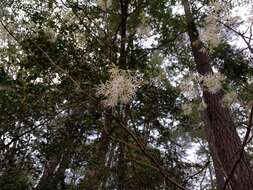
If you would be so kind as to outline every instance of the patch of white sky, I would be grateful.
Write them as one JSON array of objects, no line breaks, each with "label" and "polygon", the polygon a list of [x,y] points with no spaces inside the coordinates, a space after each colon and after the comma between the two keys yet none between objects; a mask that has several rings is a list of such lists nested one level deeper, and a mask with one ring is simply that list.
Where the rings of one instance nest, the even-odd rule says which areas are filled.
[{"label": "patch of white sky", "polygon": [[[248,4],[243,6],[239,6],[235,7],[231,12],[233,17],[234,16],[239,16],[240,18],[241,24],[239,25],[235,28],[234,29],[239,32],[245,34],[248,38],[250,35],[250,30],[252,30],[253,16],[253,2],[250,4]],[[234,34],[229,42],[230,44],[240,48],[247,48],[247,46],[243,39],[234,33]]]}]

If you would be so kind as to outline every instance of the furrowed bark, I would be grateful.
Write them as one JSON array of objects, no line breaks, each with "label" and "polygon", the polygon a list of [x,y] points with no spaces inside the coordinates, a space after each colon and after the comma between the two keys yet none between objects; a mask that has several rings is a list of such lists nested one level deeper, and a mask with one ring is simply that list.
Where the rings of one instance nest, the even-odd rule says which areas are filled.
[{"label": "furrowed bark", "polygon": [[[204,117],[205,128],[204,129],[207,141],[208,141],[210,149],[214,164],[217,182],[217,185],[219,190],[223,189],[224,183],[229,174],[230,174],[235,161],[238,160],[239,154],[238,150],[241,150],[242,144],[234,125],[229,109],[223,107],[220,102],[223,96],[223,91],[221,90],[214,94],[211,93],[206,90],[203,90],[203,97],[207,105],[207,109],[205,110]],[[192,50],[193,55],[196,63],[196,67],[199,74],[203,75],[212,74],[213,72],[210,63],[210,59],[208,53],[205,51],[203,51],[203,44],[200,39],[197,28],[195,24],[192,16],[190,4],[188,0],[183,0],[186,21],[187,25],[188,35],[190,39]],[[228,190],[252,190],[253,186],[253,176],[252,167],[244,151],[241,158],[237,166],[229,183],[226,188]]]}]

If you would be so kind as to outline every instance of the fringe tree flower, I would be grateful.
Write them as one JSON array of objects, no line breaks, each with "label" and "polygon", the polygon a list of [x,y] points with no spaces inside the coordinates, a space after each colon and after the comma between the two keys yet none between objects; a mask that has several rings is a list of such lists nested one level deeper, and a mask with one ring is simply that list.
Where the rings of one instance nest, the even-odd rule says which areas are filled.
[{"label": "fringe tree flower", "polygon": [[183,80],[179,86],[183,94],[187,99],[192,100],[200,96],[200,89],[198,85],[198,84],[202,83],[203,87],[207,89],[210,92],[214,94],[218,92],[222,87],[222,83],[225,79],[224,75],[223,75],[218,72],[218,73],[211,74],[202,76],[198,75],[193,75]]},{"label": "fringe tree flower", "polygon": [[144,38],[148,38],[146,37],[150,36],[151,30],[150,26],[144,25],[146,24],[142,24],[138,27],[137,27],[136,31],[138,35],[143,36]]},{"label": "fringe tree flower", "polygon": [[231,9],[232,9],[231,5],[232,6],[231,2],[227,1],[221,1],[223,2],[218,1],[214,1],[209,7],[209,9],[208,14],[204,20],[204,28],[201,32],[200,36],[203,41],[207,43],[212,47],[217,47],[221,40],[222,34],[221,24],[218,22],[221,20],[228,25],[232,25],[240,20],[240,16],[232,16]]},{"label": "fringe tree flower", "polygon": [[189,102],[188,104],[183,104],[182,106],[183,114],[186,115],[190,115],[192,112],[192,106]]},{"label": "fringe tree flower", "polygon": [[109,80],[105,83],[102,83],[97,89],[97,95],[101,95],[105,97],[105,99],[103,102],[105,106],[112,107],[116,106],[118,103],[125,104],[129,103],[135,95],[136,91],[139,86],[139,81],[128,72],[123,70],[118,69],[117,67],[112,67],[109,71],[111,75]]},{"label": "fringe tree flower", "polygon": [[182,92],[182,93],[188,100],[192,100],[198,97],[199,95],[199,90],[197,86],[196,82],[198,82],[197,76],[193,75],[192,77],[189,77],[185,79],[180,83],[179,87]]},{"label": "fringe tree flower", "polygon": [[236,100],[237,102],[237,96],[236,92],[232,91],[234,92],[230,92],[224,95],[222,101],[223,106],[227,107],[231,106],[231,104],[235,102]]},{"label": "fringe tree flower", "polygon": [[104,11],[106,11],[106,9],[110,8],[112,4],[112,0],[97,0],[97,6],[103,10]]},{"label": "fringe tree flower", "polygon": [[223,75],[219,73],[216,73],[207,75],[201,77],[203,82],[204,87],[206,87],[208,91],[212,93],[213,94],[217,93],[222,87],[222,82],[223,82],[225,78],[224,75]]},{"label": "fringe tree flower", "polygon": [[217,47],[220,42],[221,34],[221,30],[218,24],[217,23],[217,19],[215,14],[210,14],[205,18],[204,25],[205,25],[203,31],[201,31],[200,36],[203,41],[207,43],[212,47]]},{"label": "fringe tree flower", "polygon": [[52,43],[54,43],[56,41],[57,37],[57,33],[51,28],[46,28],[46,30],[44,31],[46,34],[48,38],[48,41]]}]

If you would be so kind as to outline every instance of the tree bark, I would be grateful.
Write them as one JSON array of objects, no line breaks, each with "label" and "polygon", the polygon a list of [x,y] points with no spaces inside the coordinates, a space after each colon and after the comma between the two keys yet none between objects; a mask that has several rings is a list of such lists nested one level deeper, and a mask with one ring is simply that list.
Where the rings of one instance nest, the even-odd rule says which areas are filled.
[{"label": "tree bark", "polygon": [[[223,107],[220,102],[223,96],[223,92],[221,89],[218,93],[213,94],[206,90],[203,90],[203,97],[207,105],[207,109],[204,112],[204,119],[205,127],[204,129],[207,141],[208,141],[210,149],[214,164],[217,182],[218,189],[222,190],[224,187],[224,183],[230,174],[235,161],[239,158],[239,154],[242,144],[235,127],[229,109]],[[186,21],[187,25],[188,35],[190,39],[192,50],[193,55],[196,63],[196,67],[199,74],[203,75],[212,74],[213,72],[210,64],[210,60],[209,56],[207,52],[203,51],[203,44],[199,37],[198,31],[193,19],[190,5],[189,0],[183,0]],[[232,178],[228,184],[226,189],[237,190],[253,190],[253,175],[252,168],[248,159],[244,151],[243,154],[237,167],[233,174]]]},{"label": "tree bark", "polygon": [[[122,69],[128,69],[127,52],[126,48],[127,40],[127,24],[128,10],[128,6],[129,0],[120,0],[121,18],[121,22],[120,35],[121,37],[120,50],[119,67]],[[126,156],[127,152],[127,147],[124,143],[120,142],[119,145],[119,156],[117,172],[118,178],[118,190],[124,190],[127,188],[125,182],[126,184],[127,164]],[[127,128],[128,128],[128,124],[129,116],[130,105],[128,104],[124,106],[123,115],[123,119],[122,117],[123,125]],[[125,142],[129,141],[128,140],[128,135],[125,131],[121,129],[121,139]]]},{"label": "tree bark", "polygon": [[100,140],[96,153],[96,157],[97,163],[95,167],[92,167],[92,168],[86,179],[87,181],[87,186],[86,188],[90,190],[99,190],[104,181],[106,181],[106,171],[107,173],[106,163],[107,155],[110,143],[110,135],[112,128],[112,110],[113,109],[109,108],[105,111],[105,123],[104,128],[102,132]]},{"label": "tree bark", "polygon": [[59,189],[58,187],[64,188],[65,183],[64,182],[65,175],[65,171],[68,166],[70,159],[70,154],[64,155],[64,153],[62,154],[53,154],[45,164],[44,169],[44,170],[38,184],[37,185],[34,189],[35,190],[42,190]]}]

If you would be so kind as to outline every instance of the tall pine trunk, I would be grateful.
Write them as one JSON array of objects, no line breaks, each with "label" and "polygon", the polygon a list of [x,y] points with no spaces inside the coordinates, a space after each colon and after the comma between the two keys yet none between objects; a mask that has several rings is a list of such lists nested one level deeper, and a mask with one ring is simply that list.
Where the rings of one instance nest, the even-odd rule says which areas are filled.
[{"label": "tall pine trunk", "polygon": [[[206,90],[203,90],[203,98],[207,105],[207,109],[203,112],[203,117],[205,125],[204,131],[205,131],[206,138],[209,144],[211,155],[213,159],[216,175],[218,189],[222,190],[225,182],[231,173],[232,168],[239,157],[240,151],[242,144],[234,125],[229,109],[223,107],[220,102],[223,96],[223,91],[221,90],[214,94],[211,93]],[[196,67],[199,74],[204,75],[212,74],[213,72],[210,64],[210,60],[209,56],[207,52],[203,51],[203,44],[199,37],[198,31],[194,22],[192,15],[190,4],[188,0],[183,0],[183,2],[186,20],[188,33],[190,39],[192,50],[193,55],[196,63]],[[243,154],[228,184],[226,189],[235,190],[253,190],[253,175],[252,168],[248,159],[244,151]]]}]

